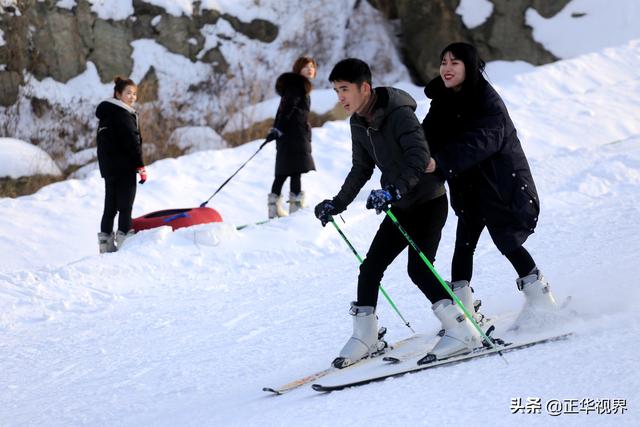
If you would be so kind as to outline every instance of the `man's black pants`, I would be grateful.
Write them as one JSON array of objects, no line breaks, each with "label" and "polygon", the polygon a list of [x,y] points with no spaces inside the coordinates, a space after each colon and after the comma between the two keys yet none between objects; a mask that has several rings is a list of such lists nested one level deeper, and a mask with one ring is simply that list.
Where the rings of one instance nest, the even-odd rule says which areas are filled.
[{"label": "man's black pants", "polygon": [[[408,246],[408,242],[388,216],[386,215],[375,236],[365,259],[361,265],[358,281],[358,306],[376,306],[378,298],[378,288],[386,269],[401,252]],[[448,200],[446,194],[437,198],[421,204],[414,205],[406,209],[392,208],[393,213],[403,227],[433,265],[441,237],[442,228],[445,224],[448,212]],[[409,248],[407,271],[410,278],[413,282],[432,303],[450,297],[418,254],[413,248]]]}]

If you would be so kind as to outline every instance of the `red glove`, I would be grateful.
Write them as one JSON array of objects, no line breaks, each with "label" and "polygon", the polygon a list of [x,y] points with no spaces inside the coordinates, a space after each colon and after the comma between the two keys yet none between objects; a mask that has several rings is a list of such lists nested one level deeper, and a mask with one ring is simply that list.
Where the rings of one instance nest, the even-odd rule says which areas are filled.
[{"label": "red glove", "polygon": [[140,174],[140,179],[139,183],[142,184],[143,184],[146,182],[147,178],[147,173],[145,167],[139,167],[141,168],[137,168],[137,173]]}]

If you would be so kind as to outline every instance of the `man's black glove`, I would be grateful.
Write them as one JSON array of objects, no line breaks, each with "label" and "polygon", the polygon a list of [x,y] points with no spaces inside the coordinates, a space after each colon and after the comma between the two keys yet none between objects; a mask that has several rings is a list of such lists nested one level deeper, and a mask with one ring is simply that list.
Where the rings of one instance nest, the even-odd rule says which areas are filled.
[{"label": "man's black glove", "polygon": [[340,213],[332,200],[327,199],[317,204],[314,210],[315,215],[320,221],[323,227],[331,221],[333,215]]},{"label": "man's black glove", "polygon": [[266,142],[270,142],[271,141],[276,140],[282,136],[283,134],[279,129],[275,128],[271,128],[268,133],[266,137]]},{"label": "man's black glove", "polygon": [[367,199],[366,206],[367,209],[375,209],[376,214],[380,214],[382,211],[386,211],[389,205],[390,204],[400,199],[401,195],[399,191],[392,185],[387,185],[384,189],[372,190],[370,194]]}]

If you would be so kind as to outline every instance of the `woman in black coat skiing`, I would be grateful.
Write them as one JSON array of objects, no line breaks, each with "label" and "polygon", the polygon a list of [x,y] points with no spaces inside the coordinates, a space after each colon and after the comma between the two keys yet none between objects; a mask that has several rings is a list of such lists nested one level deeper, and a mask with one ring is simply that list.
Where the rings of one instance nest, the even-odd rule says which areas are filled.
[{"label": "woman in black coat skiing", "polygon": [[311,145],[311,127],[308,120],[310,109],[310,94],[312,87],[310,80],[315,78],[317,67],[316,61],[308,56],[301,56],[294,63],[292,72],[284,73],[277,78],[275,89],[281,99],[273,126],[267,136],[267,140],[276,140],[276,151],[275,178],[272,185],[271,192],[268,196],[268,211],[269,219],[288,215],[284,208],[281,193],[285,180],[290,177],[289,213],[293,213],[304,206],[304,193],[301,189],[301,174],[308,172],[315,169]]},{"label": "woman in black coat skiing", "polygon": [[484,64],[473,45],[465,43],[452,43],[441,52],[440,76],[431,81],[425,88],[425,94],[432,100],[429,111],[422,124],[438,171],[447,179],[450,190],[451,205],[458,218],[455,248],[452,263],[452,287],[456,290],[465,289],[463,303],[473,313],[473,298],[469,284],[472,276],[473,255],[481,233],[486,226],[495,245],[510,262],[518,274],[517,286],[525,295],[525,306],[515,323],[516,327],[531,321],[541,312],[556,309],[556,304],[548,284],[523,244],[536,227],[539,211],[539,201],[532,175],[514,125],[500,96],[483,76]]},{"label": "woman in black coat skiing", "polygon": [[[97,135],[97,144],[98,160],[100,172],[105,181],[105,198],[104,209],[101,222],[101,230],[98,236],[100,253],[117,251],[127,237],[133,234],[131,215],[136,192],[136,173],[140,174],[140,184],[144,183],[147,177],[142,156],[141,139],[137,114],[133,106],[137,98],[137,87],[133,80],[115,77],[114,96],[101,102],[96,109],[96,116],[99,120]],[[113,230],[114,220],[118,212],[118,229],[114,239]]]}]

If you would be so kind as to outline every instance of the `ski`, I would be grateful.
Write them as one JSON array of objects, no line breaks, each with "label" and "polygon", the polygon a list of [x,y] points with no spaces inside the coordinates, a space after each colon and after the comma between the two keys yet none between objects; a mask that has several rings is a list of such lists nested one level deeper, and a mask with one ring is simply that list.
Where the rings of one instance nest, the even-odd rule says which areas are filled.
[{"label": "ski", "polygon": [[276,395],[281,395],[325,376],[332,372],[339,370],[333,367],[330,367],[307,376],[300,378],[278,387],[263,387],[262,390],[266,392],[270,392]]},{"label": "ski", "polygon": [[248,227],[256,225],[262,225],[267,223],[272,219],[265,219],[267,220],[256,221],[258,222],[244,224],[236,226],[236,230],[242,230]]},{"label": "ski", "polygon": [[[425,346],[411,349],[405,352],[395,352],[389,355],[383,355],[382,361],[391,364],[396,364],[410,360],[418,356],[424,355],[437,341],[436,339],[435,342],[430,343],[428,347]],[[484,322],[480,326],[489,337],[495,329],[496,318],[495,316],[491,318],[486,318]],[[437,336],[440,337],[444,334],[444,330],[441,330]]]},{"label": "ski", "polygon": [[421,365],[416,364],[421,359],[424,353],[409,360],[400,360],[396,363],[387,364],[381,366],[378,372],[366,377],[359,377],[355,376],[350,379],[346,378],[340,380],[343,376],[337,377],[333,383],[329,382],[322,384],[316,383],[312,385],[312,389],[319,392],[328,392],[341,390],[345,388],[359,386],[383,380],[433,368],[456,364],[475,359],[522,349],[545,343],[568,339],[573,333],[567,333],[561,335],[516,343],[512,343],[500,345],[497,349],[481,349],[465,355],[457,356]]},{"label": "ski", "polygon": [[[372,358],[364,359],[350,366],[340,369],[334,367],[330,367],[310,374],[277,387],[262,387],[263,391],[272,393],[276,395],[280,395],[296,389],[334,373],[337,375],[344,372],[350,372],[356,370],[361,371],[369,369],[377,370],[377,364],[384,364],[395,363],[408,360],[417,356],[423,355],[439,340],[437,335],[414,334],[393,344],[383,352]],[[486,321],[482,327],[487,331],[499,317],[494,316]]]},{"label": "ski", "polygon": [[382,360],[381,356],[392,353],[414,342],[419,341],[425,336],[422,335],[413,335],[393,344],[383,351],[374,357],[363,359],[353,364],[341,369],[336,368],[332,366],[294,380],[290,382],[277,387],[262,387],[263,391],[272,393],[275,395],[281,395],[296,389],[333,373],[345,372],[368,365],[372,362]]}]

